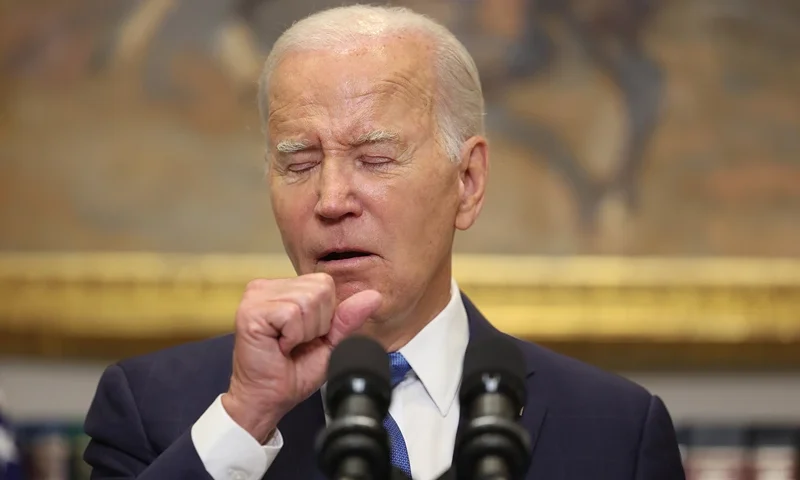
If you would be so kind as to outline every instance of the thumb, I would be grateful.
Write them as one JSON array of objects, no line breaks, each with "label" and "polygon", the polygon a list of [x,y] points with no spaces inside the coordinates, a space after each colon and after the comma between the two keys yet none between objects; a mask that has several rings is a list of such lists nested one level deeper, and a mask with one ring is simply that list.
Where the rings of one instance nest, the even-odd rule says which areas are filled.
[{"label": "thumb", "polygon": [[342,301],[335,310],[331,323],[331,327],[327,336],[328,342],[334,347],[352,333],[363,325],[366,321],[380,306],[383,299],[381,294],[374,290],[366,290],[357,293]]}]

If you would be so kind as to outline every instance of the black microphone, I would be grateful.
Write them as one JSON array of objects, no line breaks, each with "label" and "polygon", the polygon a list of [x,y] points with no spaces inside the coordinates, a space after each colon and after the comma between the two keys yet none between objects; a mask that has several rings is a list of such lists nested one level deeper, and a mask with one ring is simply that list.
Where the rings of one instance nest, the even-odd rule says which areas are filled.
[{"label": "black microphone", "polygon": [[454,464],[457,480],[512,480],[523,479],[531,460],[531,441],[528,432],[517,423],[526,400],[524,357],[512,340],[499,335],[494,335],[485,339],[471,342],[466,350],[460,396],[461,414],[465,421],[455,445]]},{"label": "black microphone", "polygon": [[391,399],[390,367],[388,356],[382,347],[375,341],[363,336],[353,336],[342,341],[333,351],[329,360],[325,401],[333,421],[318,435],[316,446],[319,468],[329,478],[337,480],[387,480],[390,474],[389,441],[382,423],[387,414]]}]

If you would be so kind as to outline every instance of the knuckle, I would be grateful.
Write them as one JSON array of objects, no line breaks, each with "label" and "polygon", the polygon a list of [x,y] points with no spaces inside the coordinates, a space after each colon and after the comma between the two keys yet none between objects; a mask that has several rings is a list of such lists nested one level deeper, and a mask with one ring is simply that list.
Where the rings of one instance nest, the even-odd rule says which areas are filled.
[{"label": "knuckle", "polygon": [[333,278],[329,274],[321,273],[314,279],[313,288],[318,297],[327,298],[332,295],[335,289],[335,284]]},{"label": "knuckle", "polygon": [[257,296],[249,294],[246,291],[237,307],[236,318],[246,318],[252,315],[253,312],[257,310],[262,302],[260,302]]},{"label": "knuckle", "polygon": [[290,322],[299,320],[302,316],[302,312],[300,308],[297,304],[288,302],[281,302],[275,304],[270,314],[270,319],[287,325]]},{"label": "knuckle", "polygon": [[245,301],[240,304],[236,314],[237,322],[242,323],[256,323],[260,319],[264,317],[263,307],[261,307],[257,304]]},{"label": "knuckle", "polygon": [[335,282],[332,276],[324,272],[323,275],[321,285],[323,288],[325,293],[332,293],[335,289]]},{"label": "knuckle", "polygon": [[249,336],[257,336],[263,333],[263,326],[259,322],[255,321],[246,321],[239,327],[240,331],[241,331]]},{"label": "knuckle", "polygon": [[267,288],[271,285],[272,281],[267,279],[258,278],[252,280],[247,283],[245,290],[246,292],[261,291]]},{"label": "knuckle", "polygon": [[254,316],[257,306],[254,302],[244,297],[240,303],[237,308],[235,316],[237,323],[239,322],[246,321]]},{"label": "knuckle", "polygon": [[252,308],[241,308],[237,310],[235,322],[235,329],[238,334],[243,334],[250,338],[261,336],[265,331],[265,324],[259,311]]},{"label": "knuckle", "polygon": [[294,303],[288,302],[252,302],[244,301],[238,308],[236,314],[236,325],[246,329],[255,328],[260,328],[267,324],[283,324],[298,319],[302,316],[302,312],[299,306]]},{"label": "knuckle", "polygon": [[316,284],[321,285],[333,286],[334,282],[333,278],[330,274],[323,272],[314,272],[316,273],[309,274],[308,278],[314,281]]},{"label": "knuckle", "polygon": [[298,306],[301,310],[307,314],[313,312],[314,307],[318,302],[318,296],[315,292],[307,290],[297,292],[296,301]]}]

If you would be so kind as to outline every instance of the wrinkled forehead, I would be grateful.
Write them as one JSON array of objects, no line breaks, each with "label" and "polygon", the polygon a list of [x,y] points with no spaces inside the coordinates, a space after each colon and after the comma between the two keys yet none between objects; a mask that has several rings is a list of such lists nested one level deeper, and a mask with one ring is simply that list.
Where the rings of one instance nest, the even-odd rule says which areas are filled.
[{"label": "wrinkled forehead", "polygon": [[426,43],[413,37],[392,37],[350,46],[312,50],[300,50],[287,53],[271,76],[268,95],[268,127],[270,132],[298,119],[324,115],[328,119],[356,119],[360,116],[414,116],[418,122],[427,113],[431,113],[435,87],[431,52]]}]

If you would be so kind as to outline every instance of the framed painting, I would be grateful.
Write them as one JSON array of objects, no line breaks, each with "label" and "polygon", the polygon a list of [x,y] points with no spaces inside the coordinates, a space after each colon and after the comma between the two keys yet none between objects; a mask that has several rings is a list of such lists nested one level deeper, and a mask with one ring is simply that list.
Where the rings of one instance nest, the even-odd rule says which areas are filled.
[{"label": "framed painting", "polygon": [[[478,224],[456,237],[454,274],[464,290],[499,328],[597,363],[620,368],[699,366],[799,367],[800,363],[800,106],[800,6],[791,0],[645,2],[638,0],[409,0],[400,2],[445,23],[473,54],[481,72],[492,166],[486,204]],[[256,80],[264,56],[283,28],[314,10],[342,3],[317,0],[85,0],[29,2],[18,0],[0,6],[0,298],[0,350],[9,353],[115,357],[227,332],[244,283],[255,277],[292,275],[271,212],[263,171],[263,140],[255,102]]]}]

